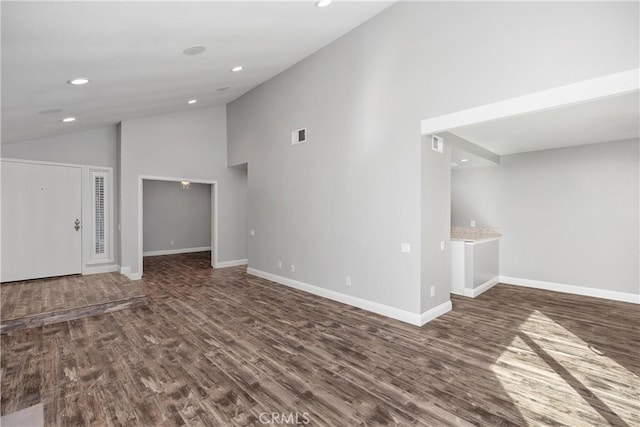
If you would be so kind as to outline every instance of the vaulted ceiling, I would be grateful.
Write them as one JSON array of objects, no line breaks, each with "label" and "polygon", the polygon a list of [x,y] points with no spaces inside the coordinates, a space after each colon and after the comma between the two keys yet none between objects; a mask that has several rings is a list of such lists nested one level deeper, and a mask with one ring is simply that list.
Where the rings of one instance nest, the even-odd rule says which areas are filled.
[{"label": "vaulted ceiling", "polygon": [[[393,2],[337,1],[327,7],[318,8],[313,1],[263,2],[228,1],[224,2],[64,2],[20,2],[2,1],[2,40],[2,144],[51,135],[57,135],[115,124],[123,120],[206,106],[225,104],[296,63],[390,6]],[[193,46],[205,46],[204,53],[186,56],[182,51]],[[88,84],[77,86],[66,83],[77,76],[91,79]],[[75,121],[65,124],[61,119],[75,116]],[[243,66],[242,72],[230,71],[235,66]],[[196,98],[196,103],[186,104]]]}]

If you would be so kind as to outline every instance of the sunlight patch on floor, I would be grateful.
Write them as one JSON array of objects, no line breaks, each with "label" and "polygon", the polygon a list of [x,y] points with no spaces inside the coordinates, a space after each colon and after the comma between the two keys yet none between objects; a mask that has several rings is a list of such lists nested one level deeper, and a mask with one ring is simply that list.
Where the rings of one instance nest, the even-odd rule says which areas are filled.
[{"label": "sunlight patch on floor", "polygon": [[[589,420],[591,425],[607,424],[626,425],[636,425],[640,423],[638,398],[639,381],[638,376],[548,317],[535,310],[520,326],[519,332],[491,368],[507,393],[524,416],[528,413],[543,415],[561,424],[576,425],[576,419]],[[620,377],[629,379],[624,385],[619,382]],[[629,410],[634,406],[638,408],[636,412]],[[591,372],[597,372],[597,376],[592,376]]]}]

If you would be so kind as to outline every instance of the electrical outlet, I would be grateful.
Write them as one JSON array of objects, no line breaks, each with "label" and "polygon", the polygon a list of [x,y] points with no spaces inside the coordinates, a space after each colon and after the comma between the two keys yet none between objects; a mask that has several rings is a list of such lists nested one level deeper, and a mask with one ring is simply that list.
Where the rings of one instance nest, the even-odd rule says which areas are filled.
[{"label": "electrical outlet", "polygon": [[174,246],[175,242],[172,240],[171,242],[170,240],[170,245],[173,246]]},{"label": "electrical outlet", "polygon": [[435,286],[431,286],[430,291],[430,293],[431,297],[435,297],[436,290]]},{"label": "electrical outlet", "polygon": [[445,247],[445,242],[443,241],[441,241],[440,244],[441,251],[444,251]]},{"label": "electrical outlet", "polygon": [[401,253],[410,253],[410,244],[408,243],[401,243]]},{"label": "electrical outlet", "polygon": [[351,284],[351,278],[350,276],[346,276],[345,282],[346,286],[351,286],[352,282]]},{"label": "electrical outlet", "polygon": [[251,229],[250,232],[250,236],[255,236],[255,230]]},{"label": "electrical outlet", "polygon": [[470,226],[472,227],[476,227],[476,221],[474,220],[470,220]]},{"label": "electrical outlet", "polygon": [[278,261],[277,264],[278,269],[280,269],[281,271],[282,267],[282,261]]},{"label": "electrical outlet", "polygon": [[293,265],[290,266],[290,271],[293,272],[295,272],[295,266]]}]

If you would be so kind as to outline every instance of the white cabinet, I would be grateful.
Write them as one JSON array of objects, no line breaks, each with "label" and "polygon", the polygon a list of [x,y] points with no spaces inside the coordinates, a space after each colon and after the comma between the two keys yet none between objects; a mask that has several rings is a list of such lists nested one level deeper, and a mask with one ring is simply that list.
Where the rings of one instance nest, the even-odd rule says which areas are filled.
[{"label": "white cabinet", "polygon": [[451,293],[471,297],[476,297],[498,283],[499,279],[499,238],[488,238],[490,239],[470,240],[451,240]]}]

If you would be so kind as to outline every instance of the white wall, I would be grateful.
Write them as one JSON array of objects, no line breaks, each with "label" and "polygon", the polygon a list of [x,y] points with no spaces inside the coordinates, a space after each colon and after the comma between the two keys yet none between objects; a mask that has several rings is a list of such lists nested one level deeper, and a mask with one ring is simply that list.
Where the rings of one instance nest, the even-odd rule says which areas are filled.
[{"label": "white wall", "polygon": [[633,294],[640,294],[639,260],[640,256],[638,239],[640,210],[639,203],[640,179],[639,140],[630,140],[503,156],[501,165],[484,168],[454,170],[452,174],[452,225],[468,225],[470,219],[476,219],[479,225],[500,226],[503,234],[500,244],[500,275]]},{"label": "white wall", "polygon": [[116,126],[112,126],[88,131],[39,139],[29,140],[16,143],[2,145],[2,157],[39,161],[111,167],[116,168]]},{"label": "white wall", "polygon": [[[44,138],[29,140],[2,145],[1,152],[1,157],[36,161],[106,167],[113,168],[113,202],[111,212],[114,219],[114,240],[113,244],[115,264],[119,265],[120,255],[119,235],[117,231],[119,204],[119,196],[117,184],[118,171],[117,156],[117,126],[110,126],[97,129]],[[89,245],[85,245],[84,256],[87,260],[90,255]],[[88,208],[91,204],[85,200],[82,205]],[[87,271],[97,266],[88,264]],[[88,243],[88,236],[83,236]]]},{"label": "white wall", "polygon": [[[228,105],[229,165],[249,163],[249,226],[257,231],[249,244],[250,267],[417,314],[439,300],[422,301],[422,285],[432,275],[440,278],[440,272],[421,271],[422,181],[438,177],[421,166],[420,120],[542,90],[638,67],[638,3],[504,2],[399,2],[333,43]],[[310,142],[291,148],[290,131],[306,125]],[[277,269],[277,260],[296,265],[296,272]],[[404,255],[399,252],[400,242],[411,243],[412,252]],[[446,294],[448,285],[437,278],[437,295]],[[347,275],[352,277],[352,287],[344,286]],[[440,245],[435,236],[427,244]]]},{"label": "white wall", "polygon": [[218,182],[218,261],[233,261],[247,258],[247,229],[246,194],[247,170],[227,167],[225,106],[197,109],[165,115],[121,122],[120,149],[121,173],[120,177],[121,195],[121,206],[122,266],[131,268],[132,276],[140,272],[138,257],[138,185],[140,175],[201,180],[214,180]]},{"label": "white wall", "polygon": [[188,189],[182,187],[181,182],[143,180],[143,252],[171,251],[185,249],[211,247],[211,185],[191,183]]},{"label": "white wall", "polygon": [[479,286],[496,279],[500,274],[499,258],[500,248],[500,240],[493,240],[475,244],[471,246],[471,253],[468,254],[467,260],[473,263],[473,280],[471,284],[473,288],[478,288]]}]

